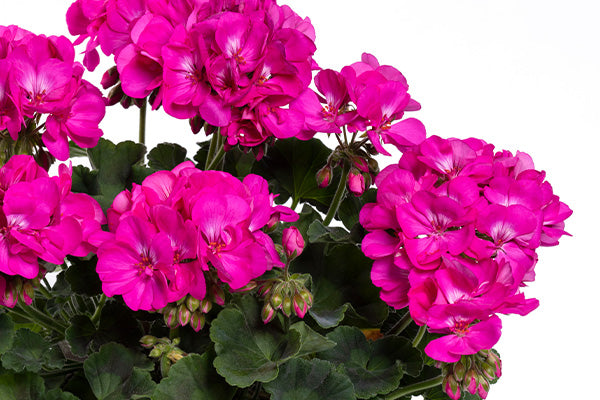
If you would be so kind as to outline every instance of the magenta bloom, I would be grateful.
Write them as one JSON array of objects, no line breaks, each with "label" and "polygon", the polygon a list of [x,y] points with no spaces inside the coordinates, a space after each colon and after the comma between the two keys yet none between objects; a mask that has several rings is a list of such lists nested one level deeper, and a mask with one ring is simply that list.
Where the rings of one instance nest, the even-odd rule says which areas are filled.
[{"label": "magenta bloom", "polygon": [[[5,49],[0,56],[0,128],[8,130],[13,140],[17,140],[23,128],[39,125],[41,134],[40,148],[43,143],[54,157],[64,161],[69,157],[68,142],[69,138],[82,147],[89,148],[95,146],[102,135],[99,125],[104,116],[105,102],[100,91],[82,78],[84,70],[81,64],[74,61],[75,54],[73,44],[64,37],[38,35],[19,29],[19,34],[2,38],[6,43]],[[0,27],[0,32],[11,28]]]},{"label": "magenta bloom", "polygon": [[[369,233],[364,237],[361,248],[365,255],[374,260],[371,275],[373,283],[381,288],[380,297],[392,307],[401,308],[408,305],[411,316],[418,324],[428,326],[430,331],[447,335],[433,341],[426,347],[427,354],[438,361],[457,362],[461,356],[492,348],[500,336],[500,322],[497,313],[526,315],[539,305],[537,299],[527,299],[521,291],[525,283],[535,279],[536,249],[540,246],[555,245],[564,232],[564,221],[572,211],[554,195],[544,173],[535,170],[530,157],[524,153],[494,152],[493,146],[477,139],[444,139],[434,136],[405,151],[398,164],[387,167],[375,178],[378,189],[376,203],[365,204],[360,214],[360,222]],[[355,96],[367,89],[357,84]]]},{"label": "magenta bloom", "polygon": [[[156,310],[190,295],[201,301],[206,295],[222,297],[220,285],[227,284],[232,289],[242,288],[271,268],[283,266],[272,239],[261,229],[271,227],[280,221],[295,221],[299,216],[287,207],[273,205],[274,194],[269,193],[267,181],[256,175],[248,175],[241,181],[227,173],[215,171],[200,171],[189,160],[169,171],[160,171],[147,177],[141,185],[134,185],[131,191],[125,191],[117,196],[108,212],[109,228],[115,235],[105,239],[98,252],[98,272],[103,283],[103,290],[108,296],[121,295],[132,309]],[[146,300],[136,300],[144,292]]]},{"label": "magenta bloom", "polygon": [[434,359],[445,362],[455,362],[459,361],[462,355],[474,354],[481,350],[490,349],[498,342],[501,334],[501,321],[499,317],[495,316],[473,324],[474,320],[479,319],[468,310],[459,310],[463,307],[454,307],[451,309],[449,305],[445,310],[442,308],[433,308],[429,311],[433,318],[428,321],[431,331],[438,333],[448,333],[448,335],[442,337],[431,341],[425,348],[426,354]]},{"label": "magenta bloom", "polygon": [[173,262],[173,253],[170,241],[165,233],[160,233],[149,223],[134,216],[130,216],[122,219],[115,235],[115,241],[104,244],[98,251],[98,261],[96,269],[102,281],[102,290],[109,297],[120,294],[127,305],[133,310],[155,310],[164,307],[167,303],[167,280],[164,272]]}]

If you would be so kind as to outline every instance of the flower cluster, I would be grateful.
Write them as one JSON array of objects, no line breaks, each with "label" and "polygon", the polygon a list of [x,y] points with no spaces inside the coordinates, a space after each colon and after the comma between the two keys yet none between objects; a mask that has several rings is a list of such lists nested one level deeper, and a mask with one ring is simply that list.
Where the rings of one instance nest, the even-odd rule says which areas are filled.
[{"label": "flower cluster", "polygon": [[71,193],[71,171],[65,164],[61,165],[58,177],[49,177],[47,172],[36,163],[31,155],[15,155],[0,170],[0,297],[0,304],[13,308],[20,293],[24,302],[31,304],[31,281],[41,277],[47,272],[40,264],[39,259],[58,265],[63,264],[66,255],[85,256],[96,250],[98,245],[107,238],[101,228],[101,224],[105,223],[105,217],[98,203],[87,194]]},{"label": "flower cluster", "polygon": [[[114,55],[121,88],[125,95],[134,98],[144,98],[152,94],[153,108],[162,105],[169,115],[193,122],[199,118],[214,126],[222,127],[221,134],[227,136],[227,145],[258,146],[271,137],[284,138],[295,136],[308,139],[302,135],[303,115],[287,107],[311,82],[313,69],[317,67],[312,58],[316,48],[314,44],[315,34],[309,19],[302,19],[287,6],[278,6],[274,0],[206,0],[200,1],[184,0],[176,1],[78,0],[70,7],[67,17],[70,33],[79,36],[78,43],[88,39],[85,63],[92,70],[98,63],[99,57],[96,48],[98,44],[106,55]],[[107,86],[116,83],[116,78],[106,77]],[[193,127],[199,128],[201,124],[193,123]]]},{"label": "flower cluster", "polygon": [[[75,54],[73,44],[65,37],[37,35],[14,26],[0,26],[0,130],[6,130],[13,141],[29,136],[33,145],[16,152],[30,152],[34,146],[41,146],[38,133],[42,131],[41,140],[52,155],[60,160],[66,160],[69,156],[68,138],[81,147],[90,148],[95,146],[103,133],[98,126],[105,113],[105,101],[98,89],[82,78],[85,68],[79,63],[74,61]],[[40,124],[42,116],[46,117],[45,123]]]},{"label": "flower cluster", "polygon": [[556,245],[564,233],[564,221],[571,213],[569,207],[560,201],[545,178],[545,173],[535,170],[532,160],[526,153],[494,152],[494,146],[477,139],[443,139],[433,135],[410,151],[405,152],[397,165],[388,166],[377,177],[377,202],[365,205],[360,214],[360,222],[369,231],[362,243],[363,253],[374,260],[371,276],[374,284],[382,289],[380,298],[397,309],[408,305],[412,317],[420,325],[427,325],[431,332],[445,335],[428,343],[425,351],[431,357],[442,362],[456,362],[464,355],[474,354],[483,349],[490,349],[500,338],[501,322],[496,313],[525,315],[537,307],[537,299],[526,299],[519,289],[533,279],[537,247]]},{"label": "flower cluster", "polygon": [[420,104],[409,96],[407,81],[400,71],[390,65],[381,65],[373,55],[364,52],[361,61],[345,67],[339,72],[329,69],[320,71],[315,77],[315,84],[320,94],[308,88],[290,105],[291,109],[302,112],[306,116],[303,128],[307,137],[319,132],[340,134],[342,126],[350,132],[364,131],[378,154],[390,155],[380,142],[392,144],[401,150],[421,143],[426,137],[425,128],[421,122],[413,118],[402,120],[405,111],[415,111],[420,109]]},{"label": "flower cluster", "polygon": [[[207,293],[207,280],[212,280],[215,272],[219,281],[228,284],[232,290],[241,289],[273,267],[283,265],[272,240],[262,229],[274,226],[278,221],[295,221],[299,216],[287,207],[273,205],[274,195],[269,192],[266,180],[256,175],[248,175],[241,181],[226,172],[198,170],[192,162],[186,161],[170,171],[160,171],[147,177],[141,185],[134,185],[131,191],[124,191],[117,196],[108,212],[108,223],[113,236],[102,244],[98,251],[97,271],[101,280],[104,293],[109,296],[122,295],[126,304],[133,310],[158,310],[189,295],[198,300],[204,299]],[[185,308],[196,311],[200,303]],[[179,311],[168,310],[174,314]]]}]

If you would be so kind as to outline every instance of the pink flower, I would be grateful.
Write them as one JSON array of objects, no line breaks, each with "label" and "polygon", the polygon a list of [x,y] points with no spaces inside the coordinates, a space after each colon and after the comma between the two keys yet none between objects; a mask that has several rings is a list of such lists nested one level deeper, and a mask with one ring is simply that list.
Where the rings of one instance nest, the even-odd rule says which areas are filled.
[{"label": "pink flower", "polygon": [[107,296],[122,295],[125,302],[131,310],[156,310],[166,306],[168,293],[167,280],[164,271],[172,265],[173,259],[173,252],[169,238],[166,234],[157,232],[155,227],[139,218],[134,216],[129,216],[121,220],[115,236],[115,241],[106,242],[98,249],[98,261],[96,269],[102,282],[102,290]]},{"label": "pink flower", "polygon": [[292,226],[291,227],[284,229],[282,235],[282,244],[287,255],[288,259],[292,259],[300,255],[303,251],[305,244],[304,239],[299,231],[296,227]]},{"label": "pink flower", "polygon": [[483,316],[463,305],[433,307],[430,311],[431,318],[427,321],[432,332],[449,334],[429,342],[425,349],[426,354],[436,360],[450,363],[459,361],[462,355],[474,354],[481,350],[490,349],[497,343],[501,334],[501,320],[497,315],[473,324],[476,319],[482,319]]}]

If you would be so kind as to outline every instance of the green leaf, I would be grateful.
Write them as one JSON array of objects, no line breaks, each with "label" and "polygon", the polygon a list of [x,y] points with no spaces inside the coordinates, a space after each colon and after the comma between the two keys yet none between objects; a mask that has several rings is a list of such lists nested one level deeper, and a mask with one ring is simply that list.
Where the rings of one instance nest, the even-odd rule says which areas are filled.
[{"label": "green leaf", "polygon": [[327,209],[334,195],[337,186],[334,181],[328,188],[319,188],[316,179],[316,172],[323,167],[332,151],[319,140],[315,139],[304,141],[293,138],[282,140],[278,140],[269,150],[262,160],[254,164],[254,172],[264,177],[269,181],[276,180],[282,190],[281,195],[285,197],[290,196],[296,201],[308,201],[317,206]]},{"label": "green leaf", "polygon": [[73,166],[72,171],[72,183],[71,188],[72,192],[81,193],[85,193],[91,195],[97,195],[100,193],[100,189],[98,185],[98,171],[92,171],[88,168],[79,164],[78,166]]},{"label": "green leaf", "polygon": [[260,315],[260,309],[256,299],[250,296],[244,296],[241,300],[241,309],[229,308],[222,310],[212,324],[210,330],[210,336],[215,345],[217,356],[214,361],[214,365],[218,372],[231,385],[242,387],[249,387],[254,381],[267,382],[277,377],[279,364],[280,365],[298,353],[301,347],[301,333],[296,330],[291,330],[286,334],[273,324],[263,324]]},{"label": "green leaf", "polygon": [[74,292],[78,294],[89,296],[94,296],[102,293],[101,286],[101,282],[96,271],[97,257],[95,256],[88,260],[76,257],[70,257],[68,258],[71,264],[65,272],[65,277]]},{"label": "green leaf", "polygon": [[40,399],[45,390],[42,377],[33,373],[23,373],[17,374],[9,373],[0,374],[0,399],[5,400],[35,400]]},{"label": "green leaf", "polygon": [[[115,343],[108,343],[100,348],[99,352],[92,354],[83,364],[85,375],[95,396],[100,400],[109,398],[113,400],[130,399],[134,395],[149,395],[154,388],[151,383],[151,378],[148,372],[154,368],[154,363],[143,355]],[[138,369],[134,373],[134,367]]]},{"label": "green leaf", "polygon": [[294,330],[301,334],[300,335],[301,347],[295,357],[300,357],[327,350],[336,346],[336,343],[323,336],[316,332],[306,325],[303,321],[299,321],[290,326],[290,330]]},{"label": "green leaf", "polygon": [[272,400],[351,400],[355,398],[352,384],[347,376],[336,372],[333,364],[319,359],[306,360],[297,358],[291,360],[282,366],[279,376],[274,380],[264,385],[264,389],[272,395]]},{"label": "green leaf", "polygon": [[115,196],[126,188],[131,179],[132,171],[132,166],[142,162],[146,150],[144,145],[130,141],[121,142],[116,145],[108,140],[101,138],[97,146],[88,150],[88,154],[92,167],[98,171],[97,181],[100,191],[99,195],[95,197],[104,209],[108,208],[111,204]]},{"label": "green leaf", "polygon": [[185,161],[187,152],[185,148],[175,143],[160,143],[148,153],[148,166],[156,170],[171,170],[176,166]]},{"label": "green leaf", "polygon": [[236,389],[226,384],[221,376],[216,373],[212,365],[213,357],[207,352],[202,355],[192,354],[183,358],[173,365],[169,371],[169,376],[160,382],[152,396],[152,400],[179,400],[183,399],[206,400],[228,400],[232,398],[236,391]]},{"label": "green leaf", "polygon": [[65,331],[65,337],[69,343],[71,349],[74,354],[82,356],[86,355],[87,353],[88,346],[92,340],[96,332],[96,327],[89,317],[85,315],[76,315],[70,320],[71,326]]},{"label": "green leaf", "polygon": [[69,141],[69,156],[70,158],[81,157],[87,157],[87,150],[82,148],[72,141]]},{"label": "green leaf", "polygon": [[338,211],[338,216],[346,228],[350,230],[359,222],[359,216],[361,208],[367,203],[376,202],[377,189],[372,188],[364,192],[366,193],[359,197],[353,196],[349,196],[342,202]]},{"label": "green leaf", "polygon": [[327,329],[337,326],[344,318],[348,318],[348,323],[362,327],[372,327],[377,326],[383,322],[387,316],[388,306],[379,297],[379,290],[371,283],[370,272],[372,263],[355,245],[343,243],[336,245],[326,253],[325,244],[317,243],[308,245],[302,254],[292,263],[293,272],[308,273],[313,277],[313,284],[311,290],[314,297],[314,303],[309,312],[312,318],[323,328]]},{"label": "green leaf", "polygon": [[76,396],[68,392],[64,392],[61,390],[57,388],[51,390],[46,392],[43,397],[43,400],[80,400]]},{"label": "green leaf", "polygon": [[12,347],[14,339],[15,333],[15,325],[11,317],[6,314],[0,314],[0,354],[4,353]]},{"label": "green leaf", "polygon": [[330,243],[343,242],[350,243],[352,242],[350,234],[351,233],[340,227],[331,227],[325,226],[320,220],[314,220],[310,225],[307,231],[308,239],[309,243]]},{"label": "green leaf", "polygon": [[52,345],[46,342],[42,336],[26,328],[22,328],[16,331],[12,348],[4,353],[1,358],[3,367],[19,372],[26,370],[33,372],[39,372],[43,365],[47,365],[51,367],[58,367],[62,364],[56,360]]},{"label": "green leaf", "polygon": [[[336,347],[318,354],[319,358],[332,362],[338,366],[338,370],[346,374],[353,383],[355,392],[358,398],[367,399],[379,394],[386,394],[397,388],[403,375],[401,360],[406,356],[412,358],[415,350],[418,357],[419,352],[411,347],[410,343],[403,338],[391,336],[380,339],[370,343],[358,328],[346,326],[340,326],[326,336],[327,338],[337,343]],[[412,360],[410,364],[412,369]]]}]

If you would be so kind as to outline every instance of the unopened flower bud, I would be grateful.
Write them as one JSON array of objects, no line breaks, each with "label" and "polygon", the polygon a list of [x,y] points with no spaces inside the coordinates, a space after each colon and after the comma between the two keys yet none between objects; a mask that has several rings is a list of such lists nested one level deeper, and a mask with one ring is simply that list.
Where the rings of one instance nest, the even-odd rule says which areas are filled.
[{"label": "unopened flower bud", "polygon": [[275,316],[276,315],[276,311],[269,303],[265,303],[261,312],[261,317],[264,323],[265,324],[266,324],[272,320]]},{"label": "unopened flower bud", "polygon": [[480,381],[477,392],[479,396],[483,399],[486,399],[490,388],[490,385],[488,381],[484,379],[480,379]]},{"label": "unopened flower bud", "polygon": [[466,373],[462,385],[464,390],[467,390],[469,393],[474,394],[477,392],[477,388],[479,384],[478,380],[478,376],[476,370],[474,369],[469,369]]},{"label": "unopened flower bud", "polygon": [[178,309],[178,321],[181,326],[184,326],[188,324],[191,318],[191,314],[192,314],[188,308],[185,305],[181,305]]},{"label": "unopened flower bud", "polygon": [[121,106],[125,109],[127,109],[133,104],[133,100],[135,100],[130,97],[125,95],[121,98],[120,102]]},{"label": "unopened flower bud", "polygon": [[303,251],[305,244],[305,242],[299,230],[296,227],[292,226],[283,230],[282,237],[282,244],[285,250],[287,256],[290,260],[300,255]]},{"label": "unopened flower bud", "polygon": [[458,362],[454,364],[452,371],[454,377],[458,382],[462,382],[465,377],[466,372],[467,370],[465,365],[460,359]]},{"label": "unopened flower bud", "polygon": [[304,288],[304,289],[300,291],[300,294],[303,298],[309,308],[312,307],[313,301],[313,297],[311,293],[308,289]]},{"label": "unopened flower bud", "polygon": [[203,327],[205,323],[206,319],[205,314],[202,313],[198,311],[197,311],[192,314],[189,324],[196,332],[200,331]]},{"label": "unopened flower bud", "polygon": [[17,303],[18,299],[18,291],[15,285],[10,284],[6,287],[2,301],[2,304],[9,308],[13,308]]},{"label": "unopened flower bud", "polygon": [[168,328],[174,328],[178,326],[179,322],[178,321],[178,312],[177,308],[171,307],[166,307],[163,315],[164,315],[164,321]]},{"label": "unopened flower bud", "polygon": [[217,304],[220,305],[224,305],[225,303],[225,294],[223,290],[220,286],[215,285],[211,287],[211,293],[212,301]]},{"label": "unopened flower bud", "polygon": [[348,176],[348,189],[354,196],[359,197],[364,193],[365,189],[365,180],[363,174],[355,168],[352,168]]},{"label": "unopened flower bud", "polygon": [[205,298],[200,303],[200,311],[205,314],[207,314],[212,308],[212,302],[209,300]]},{"label": "unopened flower bud", "polygon": [[456,400],[460,399],[461,395],[461,391],[460,386],[456,379],[451,375],[447,375],[444,379],[442,384],[445,392],[451,399]]},{"label": "unopened flower bud", "polygon": [[489,364],[495,368],[495,376],[499,378],[501,377],[502,373],[502,362],[500,358],[491,350],[490,349],[488,357],[486,358],[485,363]]},{"label": "unopened flower bud", "polygon": [[303,318],[308,310],[308,307],[302,296],[298,293],[294,294],[293,303],[294,312],[299,318]]},{"label": "unopened flower bud", "polygon": [[161,348],[155,347],[150,351],[149,356],[153,358],[157,358],[161,356],[163,352]]},{"label": "unopened flower bud", "polygon": [[258,291],[259,295],[264,296],[266,296],[271,290],[273,286],[273,282],[272,280],[268,280],[270,281],[266,281],[263,285],[260,286]]},{"label": "unopened flower bud", "polygon": [[114,105],[120,102],[124,97],[124,93],[122,89],[121,84],[117,84],[119,85],[113,87],[110,91],[107,97],[107,105],[110,106]]},{"label": "unopened flower bud", "polygon": [[154,344],[156,344],[158,339],[155,337],[150,335],[146,335],[139,339],[141,345],[146,348],[150,348],[154,346]]},{"label": "unopened flower bud", "polygon": [[274,309],[279,309],[281,306],[283,302],[283,296],[280,294],[282,293],[274,292],[270,297],[269,302]]},{"label": "unopened flower bud", "polygon": [[487,379],[492,380],[496,378],[495,374],[496,370],[495,367],[485,362],[481,364],[481,369],[484,375]]},{"label": "unopened flower bud", "polygon": [[284,296],[283,301],[281,305],[281,309],[283,313],[286,317],[289,317],[292,313],[292,299],[288,296]]},{"label": "unopened flower bud", "polygon": [[331,183],[333,172],[332,167],[328,164],[327,164],[317,172],[316,177],[317,183],[319,188],[323,188],[327,187]]},{"label": "unopened flower bud", "polygon": [[198,115],[195,116],[189,119],[189,123],[192,131],[195,134],[199,133],[204,124],[204,120]]},{"label": "unopened flower bud", "polygon": [[34,294],[35,296],[33,285],[29,282],[25,282],[23,285],[20,295],[22,296],[20,296],[22,300],[25,304],[29,305],[33,302]]},{"label": "unopened flower bud", "polygon": [[369,171],[369,166],[367,162],[364,158],[357,156],[353,156],[352,158],[351,156],[351,161],[354,167],[360,171],[363,172],[368,173]]},{"label": "unopened flower bud", "polygon": [[102,77],[101,82],[103,89],[107,89],[113,86],[119,82],[120,77],[116,66],[114,66],[105,71],[105,72]]},{"label": "unopened flower bud", "polygon": [[198,299],[197,299],[190,295],[188,295],[185,300],[186,306],[189,311],[192,312],[196,311],[200,306],[202,302]]},{"label": "unopened flower bud", "polygon": [[257,284],[256,281],[250,281],[249,283],[244,286],[240,288],[235,290],[235,292],[240,293],[242,293],[250,291],[256,288]]}]

